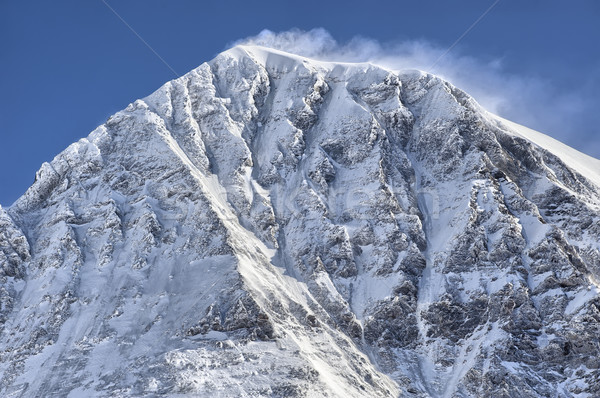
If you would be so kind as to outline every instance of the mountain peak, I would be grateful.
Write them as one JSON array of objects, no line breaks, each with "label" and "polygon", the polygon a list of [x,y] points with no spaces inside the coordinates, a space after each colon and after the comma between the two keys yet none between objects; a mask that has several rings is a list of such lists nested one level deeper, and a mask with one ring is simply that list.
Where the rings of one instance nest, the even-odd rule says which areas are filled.
[{"label": "mountain peak", "polygon": [[410,395],[418,397],[591,396],[600,394],[598,331],[600,320],[600,185],[597,162],[549,138],[485,112],[470,96],[436,76],[418,71],[397,72],[374,65],[324,62],[262,47],[238,45],[131,105],[40,168],[33,185],[12,207],[0,209],[0,391],[5,395],[137,396],[191,394],[198,396],[305,396],[382,397]]}]

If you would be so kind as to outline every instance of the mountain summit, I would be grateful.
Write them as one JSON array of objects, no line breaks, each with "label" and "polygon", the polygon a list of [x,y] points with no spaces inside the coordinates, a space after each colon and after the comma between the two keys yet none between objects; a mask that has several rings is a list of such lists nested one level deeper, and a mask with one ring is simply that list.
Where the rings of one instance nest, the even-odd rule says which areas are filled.
[{"label": "mountain summit", "polygon": [[41,167],[31,188],[9,208],[0,209],[0,395],[8,397],[142,397],[163,396],[244,397],[582,397],[600,396],[600,163],[546,136],[487,113],[471,97],[438,77],[419,71],[391,71],[374,65],[320,62],[263,47],[237,46],[134,103]]}]

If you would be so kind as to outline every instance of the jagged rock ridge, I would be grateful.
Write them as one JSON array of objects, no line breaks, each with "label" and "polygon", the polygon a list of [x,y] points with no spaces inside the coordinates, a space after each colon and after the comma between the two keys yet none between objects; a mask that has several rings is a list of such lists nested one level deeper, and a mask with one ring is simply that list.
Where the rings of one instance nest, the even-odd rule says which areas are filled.
[{"label": "jagged rock ridge", "polygon": [[367,64],[324,63],[260,47],[238,46],[134,103],[41,168],[32,187],[8,209],[0,209],[0,392],[5,396],[151,396],[189,394],[194,396],[467,397],[500,397],[599,396],[600,287],[600,163],[544,136],[485,112],[469,96],[436,76],[416,71],[395,72]]}]

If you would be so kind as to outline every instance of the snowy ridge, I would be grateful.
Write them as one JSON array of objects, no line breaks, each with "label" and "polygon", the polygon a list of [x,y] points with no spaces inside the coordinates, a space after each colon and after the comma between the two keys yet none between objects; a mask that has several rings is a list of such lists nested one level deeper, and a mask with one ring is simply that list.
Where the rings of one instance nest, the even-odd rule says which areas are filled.
[{"label": "snowy ridge", "polygon": [[508,127],[510,132],[513,132],[552,153],[557,156],[566,163],[570,167],[574,168],[578,173],[587,178],[597,186],[600,186],[600,160],[593,158],[574,149],[548,136],[495,115],[490,115]]},{"label": "snowy ridge", "polygon": [[0,209],[0,393],[9,396],[251,396],[368,397],[595,396],[600,394],[599,374],[600,302],[600,163],[545,136],[485,112],[472,98],[443,80],[421,71],[390,71],[374,65],[321,62],[261,47],[239,45],[135,102],[41,168],[32,187],[8,209]]}]

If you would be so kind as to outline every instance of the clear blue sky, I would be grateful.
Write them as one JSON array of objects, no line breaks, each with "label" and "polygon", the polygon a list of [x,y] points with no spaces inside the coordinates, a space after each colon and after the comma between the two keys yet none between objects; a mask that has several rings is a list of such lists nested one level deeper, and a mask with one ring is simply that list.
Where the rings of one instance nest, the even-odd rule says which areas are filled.
[{"label": "clear blue sky", "polygon": [[[99,0],[12,1],[0,0],[0,204],[8,206],[28,188],[42,162],[49,161],[68,145],[87,134],[111,115],[136,99],[146,96],[175,75]],[[317,27],[326,28],[336,40],[343,42],[359,35],[386,42],[422,39],[445,49],[470,26],[493,1],[478,0],[365,1],[276,1],[106,0],[180,75],[213,57],[233,41],[256,34],[265,29],[284,31],[294,27],[307,30]],[[501,59],[503,74],[526,76],[553,87],[543,94],[564,98],[564,107],[584,107],[591,112],[573,111],[565,122],[573,127],[566,135],[543,123],[544,115],[538,115],[540,129],[593,156],[600,157],[599,137],[600,113],[600,2],[593,0],[572,2],[533,0],[524,1],[502,0],[452,51],[484,60]],[[560,113],[562,109],[551,109],[552,114]]]}]

